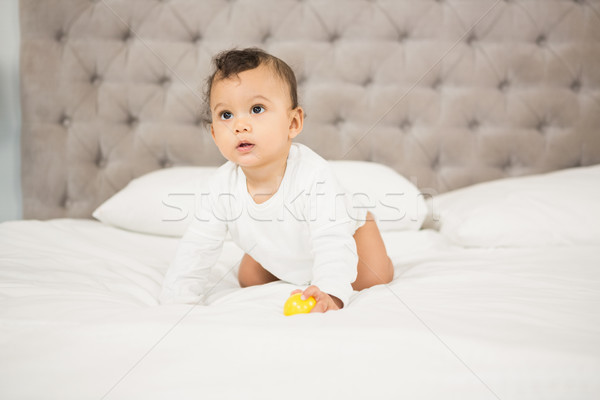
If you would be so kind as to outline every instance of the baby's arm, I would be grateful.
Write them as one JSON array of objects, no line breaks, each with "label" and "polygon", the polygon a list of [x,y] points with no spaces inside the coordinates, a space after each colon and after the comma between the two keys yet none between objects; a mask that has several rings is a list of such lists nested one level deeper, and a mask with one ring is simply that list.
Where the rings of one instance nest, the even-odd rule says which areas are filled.
[{"label": "baby's arm", "polygon": [[328,295],[321,297],[329,304],[334,304],[340,308],[346,304],[353,290],[351,284],[356,280],[358,259],[355,240],[353,234],[356,221],[350,218],[344,203],[341,204],[335,201],[339,194],[343,194],[330,170],[323,170],[319,175],[311,192],[315,197],[313,201],[309,201],[309,220],[311,241],[314,258],[312,285],[316,286],[315,290]]},{"label": "baby's arm", "polygon": [[227,224],[215,216],[215,209],[216,203],[207,196],[203,201],[200,211],[200,215],[196,216],[185,234],[180,241],[174,258],[169,267],[164,279],[159,299],[161,304],[180,303],[197,304],[202,300],[205,293],[205,287],[209,278],[211,267],[215,265],[221,253],[224,239],[227,232]]},{"label": "baby's arm", "polygon": [[202,299],[212,266],[215,265],[221,252],[226,231],[215,227],[208,228],[207,224],[193,223],[179,243],[175,256],[165,276],[159,300],[162,304],[177,303],[183,303],[194,304],[199,303]]}]

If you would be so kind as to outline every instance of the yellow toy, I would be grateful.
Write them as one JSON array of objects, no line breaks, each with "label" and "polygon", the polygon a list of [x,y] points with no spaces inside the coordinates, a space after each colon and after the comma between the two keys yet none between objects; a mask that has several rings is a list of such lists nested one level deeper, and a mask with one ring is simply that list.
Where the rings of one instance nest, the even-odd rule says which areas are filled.
[{"label": "yellow toy", "polygon": [[284,315],[288,316],[296,314],[305,313],[309,313],[316,304],[316,300],[311,296],[307,300],[302,300],[301,297],[302,293],[297,293],[290,296],[287,300],[284,305]]}]

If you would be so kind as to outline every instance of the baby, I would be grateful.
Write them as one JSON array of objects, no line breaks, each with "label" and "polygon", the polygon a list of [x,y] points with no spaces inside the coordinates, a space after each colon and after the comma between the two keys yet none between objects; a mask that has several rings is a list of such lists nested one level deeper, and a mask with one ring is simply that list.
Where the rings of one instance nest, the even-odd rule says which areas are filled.
[{"label": "baby", "polygon": [[298,104],[296,79],[293,71],[285,62],[257,48],[221,52],[214,60],[215,70],[208,80],[207,102],[210,108],[210,130],[216,146],[228,161],[218,169],[210,183],[210,193],[203,203],[201,213],[191,224],[180,242],[174,259],[166,275],[160,298],[162,303],[198,303],[202,297],[211,268],[217,262],[227,233],[245,253],[240,263],[238,277],[241,287],[265,284],[277,280],[308,287],[291,293],[303,292],[302,298],[314,297],[317,303],[311,312],[323,312],[340,309],[347,303],[352,291],[390,282],[393,277],[393,268],[373,215],[363,207],[350,208],[326,161],[306,146],[292,141],[303,130],[304,112]]}]

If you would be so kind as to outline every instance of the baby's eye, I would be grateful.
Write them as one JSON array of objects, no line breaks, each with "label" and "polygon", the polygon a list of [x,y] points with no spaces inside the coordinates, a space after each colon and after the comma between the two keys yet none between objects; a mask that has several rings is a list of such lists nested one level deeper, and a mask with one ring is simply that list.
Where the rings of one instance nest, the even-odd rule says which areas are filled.
[{"label": "baby's eye", "polygon": [[227,120],[231,119],[233,115],[232,113],[228,111],[225,111],[220,113],[220,116],[222,120]]},{"label": "baby's eye", "polygon": [[251,110],[253,114],[259,114],[265,111],[264,107],[259,105],[254,105]]}]

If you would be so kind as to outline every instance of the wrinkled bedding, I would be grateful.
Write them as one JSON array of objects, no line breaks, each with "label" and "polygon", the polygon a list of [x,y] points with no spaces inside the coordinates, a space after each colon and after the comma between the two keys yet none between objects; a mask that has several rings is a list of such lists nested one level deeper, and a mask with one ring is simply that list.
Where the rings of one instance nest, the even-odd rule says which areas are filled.
[{"label": "wrinkled bedding", "polygon": [[14,399],[306,398],[310,396],[319,398],[504,399],[593,399],[600,390],[600,246],[587,245],[526,248],[461,248],[434,230],[384,232],[385,243],[395,266],[394,282],[354,293],[348,306],[341,311],[284,317],[281,306],[294,286],[281,282],[241,289],[237,284],[236,269],[242,253],[232,242],[226,242],[219,264],[212,273],[207,305],[160,305],[156,302],[163,276],[174,253],[178,239],[130,232],[89,220],[59,219],[47,221],[17,221],[0,224],[0,398]]}]

